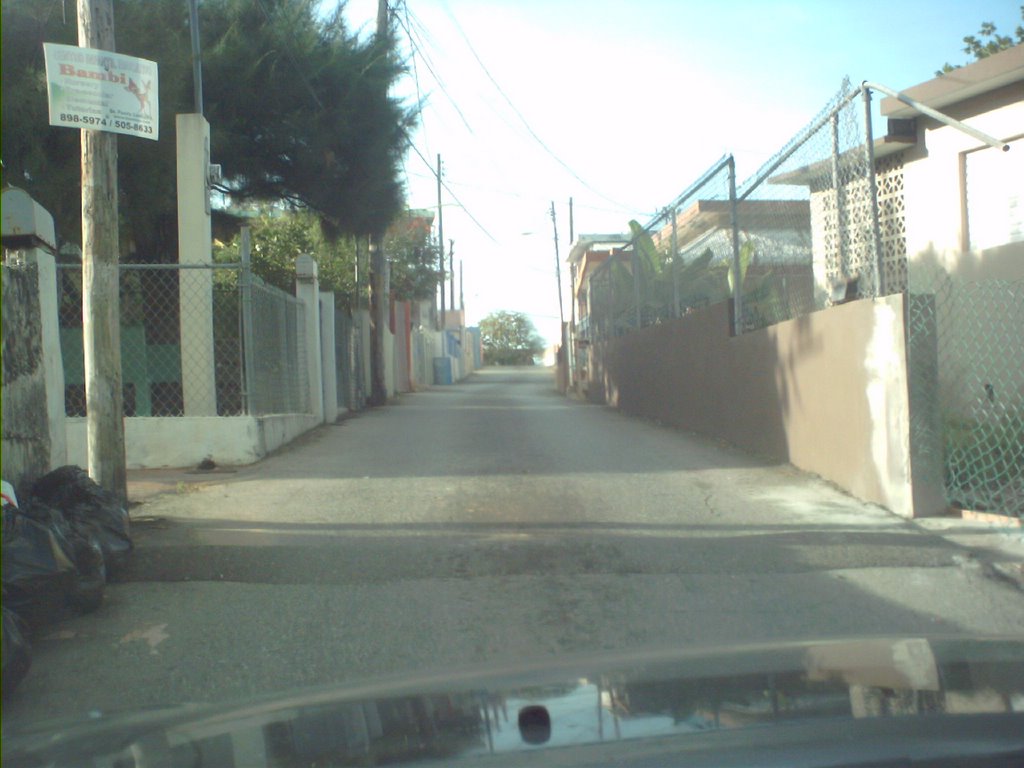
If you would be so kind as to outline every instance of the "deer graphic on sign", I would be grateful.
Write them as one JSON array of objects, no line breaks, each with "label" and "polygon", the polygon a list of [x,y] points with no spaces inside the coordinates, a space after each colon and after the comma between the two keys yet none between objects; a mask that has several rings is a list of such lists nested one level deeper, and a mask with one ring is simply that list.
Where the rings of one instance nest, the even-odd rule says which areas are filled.
[{"label": "deer graphic on sign", "polygon": [[149,93],[151,86],[151,81],[146,81],[141,88],[133,79],[129,78],[129,83],[126,89],[136,97],[140,104],[139,111],[140,114],[145,114],[150,117],[152,116],[152,107],[149,101]]}]

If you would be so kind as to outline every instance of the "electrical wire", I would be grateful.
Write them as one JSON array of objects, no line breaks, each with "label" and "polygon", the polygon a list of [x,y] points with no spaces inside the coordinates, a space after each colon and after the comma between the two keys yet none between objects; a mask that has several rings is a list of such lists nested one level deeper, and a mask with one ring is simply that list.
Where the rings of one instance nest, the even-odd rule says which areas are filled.
[{"label": "electrical wire", "polygon": [[[528,201],[537,201],[541,202],[550,200],[549,196],[537,194],[530,194],[508,189],[487,186],[465,182],[450,180],[449,183],[455,186]],[[624,208],[592,205],[575,201],[574,208],[619,214],[628,214],[633,217],[649,218],[657,214],[657,212],[639,211],[633,208]],[[435,177],[427,174],[412,171],[408,174],[423,179]]]},{"label": "electrical wire", "polygon": [[[412,61],[412,67],[417,99],[417,107],[423,104],[423,98],[420,85],[417,62],[417,57],[415,54],[415,48],[410,38],[410,44],[413,48],[411,57]],[[405,12],[406,28],[408,31],[409,20],[408,0],[403,0],[402,4]],[[424,125],[423,130],[423,137],[429,154],[430,145],[429,138]],[[396,10],[396,19],[398,17]]]},{"label": "electrical wire", "polygon": [[[429,32],[422,21],[409,9],[407,0],[403,0],[403,9],[406,14],[405,22],[402,26],[415,49],[416,55],[424,60],[424,64],[441,87],[449,101],[458,110],[453,98],[448,91],[446,86],[437,75],[437,67],[427,53],[428,47],[437,51],[438,47],[432,40]],[[579,203],[578,208],[618,214],[625,212],[632,214],[637,212],[635,208],[604,197],[592,189],[596,193],[615,207],[606,207]],[[452,181],[457,186],[469,187],[526,200],[546,200],[546,196],[528,195],[510,190],[499,190]],[[518,123],[514,125],[503,116],[501,112],[495,110],[494,114],[514,131],[519,132],[521,128]],[[523,116],[519,114],[519,121],[525,122]],[[473,134],[471,126],[467,125],[467,129]],[[536,135],[527,138],[538,139]],[[463,114],[459,110],[460,118]]]},{"label": "electrical wire", "polygon": [[[498,244],[497,240],[472,214],[469,210],[459,199],[450,188],[442,177],[439,179],[442,186],[449,194],[458,205],[481,231],[494,243]],[[433,166],[424,156],[412,141],[411,137],[406,134],[409,141],[409,145],[431,171],[435,179],[439,178]]]},{"label": "electrical wire", "polygon": [[[430,59],[423,50],[422,44],[418,44],[414,36],[411,26],[406,23],[396,14],[395,18],[406,32],[406,36],[412,49],[414,65],[417,57],[421,60],[455,111],[470,134],[475,135],[472,127],[456,102],[448,91],[445,83],[435,70]],[[418,99],[420,96],[418,74],[416,84]],[[404,7],[407,17],[411,13],[406,2]]]},{"label": "electrical wire", "polygon": [[[416,35],[419,42],[419,48],[422,55],[428,59],[427,48],[431,48],[436,56],[443,56],[449,48],[435,44],[431,34],[421,20],[406,6],[409,16],[410,31]],[[491,108],[491,113],[509,128],[519,138],[529,142],[529,137],[525,135],[521,126],[507,117],[505,111]],[[484,152],[480,157],[481,162],[488,163],[494,170],[496,175],[502,175],[502,171],[495,165],[490,153]],[[442,113],[436,110],[438,119],[443,120]],[[471,129],[470,134],[475,134]],[[437,69],[436,65],[432,65]]]},{"label": "electrical wire", "polygon": [[603,194],[587,182],[549,147],[534,130],[520,110],[514,104],[480,58],[467,35],[448,6],[444,3],[444,9],[474,58],[487,78],[519,119],[530,135],[549,156],[553,159],[576,180],[591,192],[604,200],[625,210],[633,210],[632,206],[625,205]]}]

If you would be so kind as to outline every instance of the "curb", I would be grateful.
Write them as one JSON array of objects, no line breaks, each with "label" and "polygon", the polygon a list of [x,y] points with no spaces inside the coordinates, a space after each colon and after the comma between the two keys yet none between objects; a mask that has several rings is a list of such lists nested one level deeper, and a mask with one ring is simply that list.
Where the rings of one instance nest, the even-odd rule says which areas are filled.
[{"label": "curb", "polygon": [[1009,584],[1024,592],[1024,563],[1020,562],[994,562],[990,564],[993,578]]}]

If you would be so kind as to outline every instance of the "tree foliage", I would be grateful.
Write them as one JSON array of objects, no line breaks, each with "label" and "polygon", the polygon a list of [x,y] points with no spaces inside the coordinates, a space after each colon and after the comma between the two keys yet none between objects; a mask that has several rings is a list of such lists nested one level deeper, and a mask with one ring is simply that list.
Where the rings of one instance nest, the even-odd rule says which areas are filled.
[{"label": "tree foliage", "polygon": [[[1019,24],[1014,31],[1013,36],[999,34],[995,24],[991,22],[983,22],[977,34],[965,36],[962,40],[965,45],[962,49],[964,53],[973,56],[973,60],[977,61],[1015,46],[1024,43],[1024,23]],[[936,71],[936,75],[940,76],[960,68],[961,65],[953,65],[947,62],[941,69]],[[1021,17],[1024,22],[1024,4],[1020,8]]]},{"label": "tree foliage", "polygon": [[[696,255],[672,257],[670,244],[663,241],[659,248],[648,231],[633,219],[629,224],[632,240],[632,250],[612,258],[591,278],[590,286],[600,319],[614,335],[636,326],[638,308],[642,324],[663,322],[673,318],[677,300],[680,314],[728,300],[735,294],[737,279],[733,258],[717,256],[709,246]],[[775,317],[780,302],[781,280],[771,267],[757,262],[758,238],[745,236],[738,255],[739,269],[738,284],[742,287],[744,312],[749,317]],[[639,292],[640,307],[635,306]]]},{"label": "tree foliage", "polygon": [[484,363],[492,365],[534,365],[534,358],[543,352],[544,344],[529,318],[521,312],[499,311],[488,315],[479,324],[483,349]]},{"label": "tree foliage", "polygon": [[[316,0],[207,0],[200,6],[205,114],[211,125],[211,160],[222,165],[225,177],[222,190],[237,201],[281,201],[313,213],[330,240],[342,235],[381,235],[401,210],[404,192],[398,174],[414,112],[388,95],[389,87],[403,71],[390,36],[363,41],[346,28],[339,9],[324,18]],[[173,261],[177,250],[175,136],[175,114],[193,111],[191,52],[187,5],[179,0],[114,0],[118,51],[156,61],[160,69],[160,141],[123,137],[119,141],[119,184],[123,250],[145,260]],[[79,131],[48,125],[43,42],[77,43],[76,17],[55,0],[5,0],[2,7],[3,183],[22,187],[54,214],[62,238],[77,241],[80,230]]]},{"label": "tree foliage", "polygon": [[439,279],[438,260],[439,251],[436,243],[432,241],[431,232],[433,214],[429,212],[408,211],[393,222],[383,240],[386,256],[390,264],[390,287],[392,296],[401,300],[430,300],[434,298]]},{"label": "tree foliage", "polygon": [[[290,293],[294,292],[295,278],[294,262],[299,255],[308,254],[317,261],[320,289],[347,296],[351,306],[368,306],[368,247],[365,239],[347,235],[333,239],[324,236],[316,216],[308,211],[286,211],[271,207],[263,209],[258,217],[251,221],[251,261],[253,273],[268,284]],[[400,300],[432,298],[436,289],[437,276],[430,239],[430,221],[405,213],[393,223],[384,238],[386,253],[392,267],[391,294]],[[215,244],[215,259],[220,262],[237,262],[239,257],[240,234],[228,242]],[[360,283],[356,282],[357,258]]]}]

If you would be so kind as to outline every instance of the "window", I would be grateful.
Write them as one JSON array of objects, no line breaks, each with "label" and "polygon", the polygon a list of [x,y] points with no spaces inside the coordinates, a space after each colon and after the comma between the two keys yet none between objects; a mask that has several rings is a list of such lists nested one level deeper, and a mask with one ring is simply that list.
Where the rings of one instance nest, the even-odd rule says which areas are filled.
[{"label": "window", "polygon": [[1024,140],[1018,138],[1009,142],[1011,148],[1009,152],[989,147],[964,153],[962,157],[965,216],[965,250],[982,250],[1016,242],[1024,242],[1024,144]]}]

